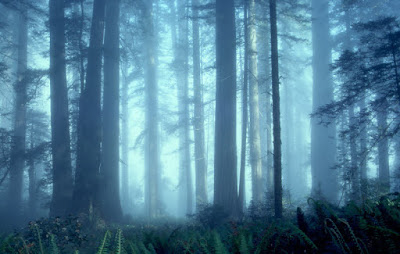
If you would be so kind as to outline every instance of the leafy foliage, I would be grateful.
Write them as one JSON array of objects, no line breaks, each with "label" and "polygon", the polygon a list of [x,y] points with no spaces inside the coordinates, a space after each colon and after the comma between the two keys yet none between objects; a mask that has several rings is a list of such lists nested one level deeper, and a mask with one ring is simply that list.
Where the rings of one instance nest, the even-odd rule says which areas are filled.
[{"label": "leafy foliage", "polygon": [[111,225],[104,229],[91,227],[78,218],[70,217],[63,220],[59,218],[31,222],[23,232],[0,236],[0,253],[103,253],[153,254],[158,253],[200,253],[211,254],[238,253],[242,254],[253,253],[397,253],[400,248],[400,193],[392,193],[375,200],[368,200],[360,205],[350,203],[342,208],[337,208],[325,202],[309,199],[309,208],[304,211],[299,208],[296,215],[286,220],[274,220],[272,216],[263,221],[246,217],[241,221],[226,221],[218,224],[202,225],[201,222],[216,222],[215,213],[207,209],[207,214],[196,215],[194,220],[179,222],[158,222],[154,225],[148,221],[138,221],[133,224],[118,228]]}]

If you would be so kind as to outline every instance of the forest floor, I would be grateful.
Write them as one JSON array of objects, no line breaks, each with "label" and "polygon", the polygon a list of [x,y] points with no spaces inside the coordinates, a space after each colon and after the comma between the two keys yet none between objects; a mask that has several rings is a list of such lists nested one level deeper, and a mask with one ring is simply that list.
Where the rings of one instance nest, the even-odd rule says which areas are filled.
[{"label": "forest floor", "polygon": [[313,253],[400,253],[400,193],[393,193],[381,197],[376,200],[369,200],[360,205],[351,203],[341,208],[336,208],[326,203],[309,199],[308,208],[304,211],[300,209],[288,211],[284,220],[277,220],[267,213],[263,205],[252,205],[241,221],[230,221],[218,207],[210,206],[205,207],[201,212],[185,220],[159,219],[149,222],[144,220],[134,221],[124,224],[106,225],[101,219],[69,217],[65,219],[55,218],[45,219],[32,222],[23,230],[6,235],[0,236],[0,253],[38,253],[42,254],[71,253],[136,253],[140,254],[155,253]]}]

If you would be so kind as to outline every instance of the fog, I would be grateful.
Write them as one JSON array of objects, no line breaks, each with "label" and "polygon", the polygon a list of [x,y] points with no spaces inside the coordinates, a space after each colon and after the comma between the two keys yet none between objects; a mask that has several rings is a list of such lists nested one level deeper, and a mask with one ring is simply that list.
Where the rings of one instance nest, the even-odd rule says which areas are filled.
[{"label": "fog", "polygon": [[126,223],[172,220],[187,223],[210,207],[219,207],[231,221],[243,221],[255,211],[275,219],[288,219],[296,213],[296,208],[307,209],[311,201],[324,202],[338,210],[352,203],[363,208],[366,202],[400,191],[399,82],[400,36],[399,1],[341,0],[190,0],[70,0],[22,0],[14,1],[0,0],[0,232],[19,229],[40,218],[96,218],[106,223]]}]

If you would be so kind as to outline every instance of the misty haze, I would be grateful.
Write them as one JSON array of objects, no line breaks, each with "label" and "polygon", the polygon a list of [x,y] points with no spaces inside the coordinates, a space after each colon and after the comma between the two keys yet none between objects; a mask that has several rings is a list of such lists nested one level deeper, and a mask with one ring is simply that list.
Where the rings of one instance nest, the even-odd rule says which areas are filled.
[{"label": "misty haze", "polygon": [[81,254],[127,253],[131,254],[182,253],[400,253],[400,0],[48,0],[0,0],[0,253]]}]

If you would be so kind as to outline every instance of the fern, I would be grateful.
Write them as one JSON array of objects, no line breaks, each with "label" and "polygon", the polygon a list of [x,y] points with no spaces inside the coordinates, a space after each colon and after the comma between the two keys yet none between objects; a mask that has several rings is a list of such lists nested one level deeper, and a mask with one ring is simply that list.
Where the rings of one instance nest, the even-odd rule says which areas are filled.
[{"label": "fern", "polygon": [[137,245],[139,252],[139,253],[144,254],[150,254],[150,253],[149,251],[143,243],[144,242],[140,241],[138,243],[138,247]]},{"label": "fern", "polygon": [[107,254],[108,252],[108,247],[110,239],[110,236],[111,234],[109,230],[108,229],[105,233],[100,245],[98,249],[97,254]]},{"label": "fern", "polygon": [[59,254],[59,250],[57,245],[56,242],[54,234],[50,234],[50,240],[51,254]]},{"label": "fern", "polygon": [[25,238],[19,237],[21,241],[26,254],[27,254],[31,253],[29,251],[28,245],[27,247],[26,242],[24,239]]},{"label": "fern", "polygon": [[118,254],[122,254],[124,252],[123,243],[123,237],[122,230],[120,229],[118,229],[116,233],[115,240],[115,253]]},{"label": "fern", "polygon": [[[324,224],[325,222],[325,228],[326,230],[330,235],[336,246],[340,249],[342,253],[351,253],[351,251],[344,238],[342,234],[333,220],[326,218]],[[329,222],[331,225],[330,227],[328,224]]]},{"label": "fern", "polygon": [[250,254],[250,253],[247,242],[244,235],[242,234],[240,234],[239,237],[239,250],[240,254]]},{"label": "fern", "polygon": [[215,231],[213,231],[212,234],[212,250],[214,254],[223,254],[227,253],[227,252],[223,243],[221,240],[220,235]]},{"label": "fern", "polygon": [[152,243],[149,243],[147,248],[149,252],[149,253],[153,254],[157,254]]},{"label": "fern", "polygon": [[40,230],[37,224],[34,225],[34,226],[38,241],[39,248],[40,254],[44,254],[45,253],[44,250],[41,238]]},{"label": "fern", "polygon": [[339,219],[339,221],[345,225],[349,233],[354,244],[359,252],[360,253],[365,253],[369,251],[364,252],[364,250],[362,246],[360,244],[359,240],[355,235],[353,230],[347,221],[343,219]]}]

